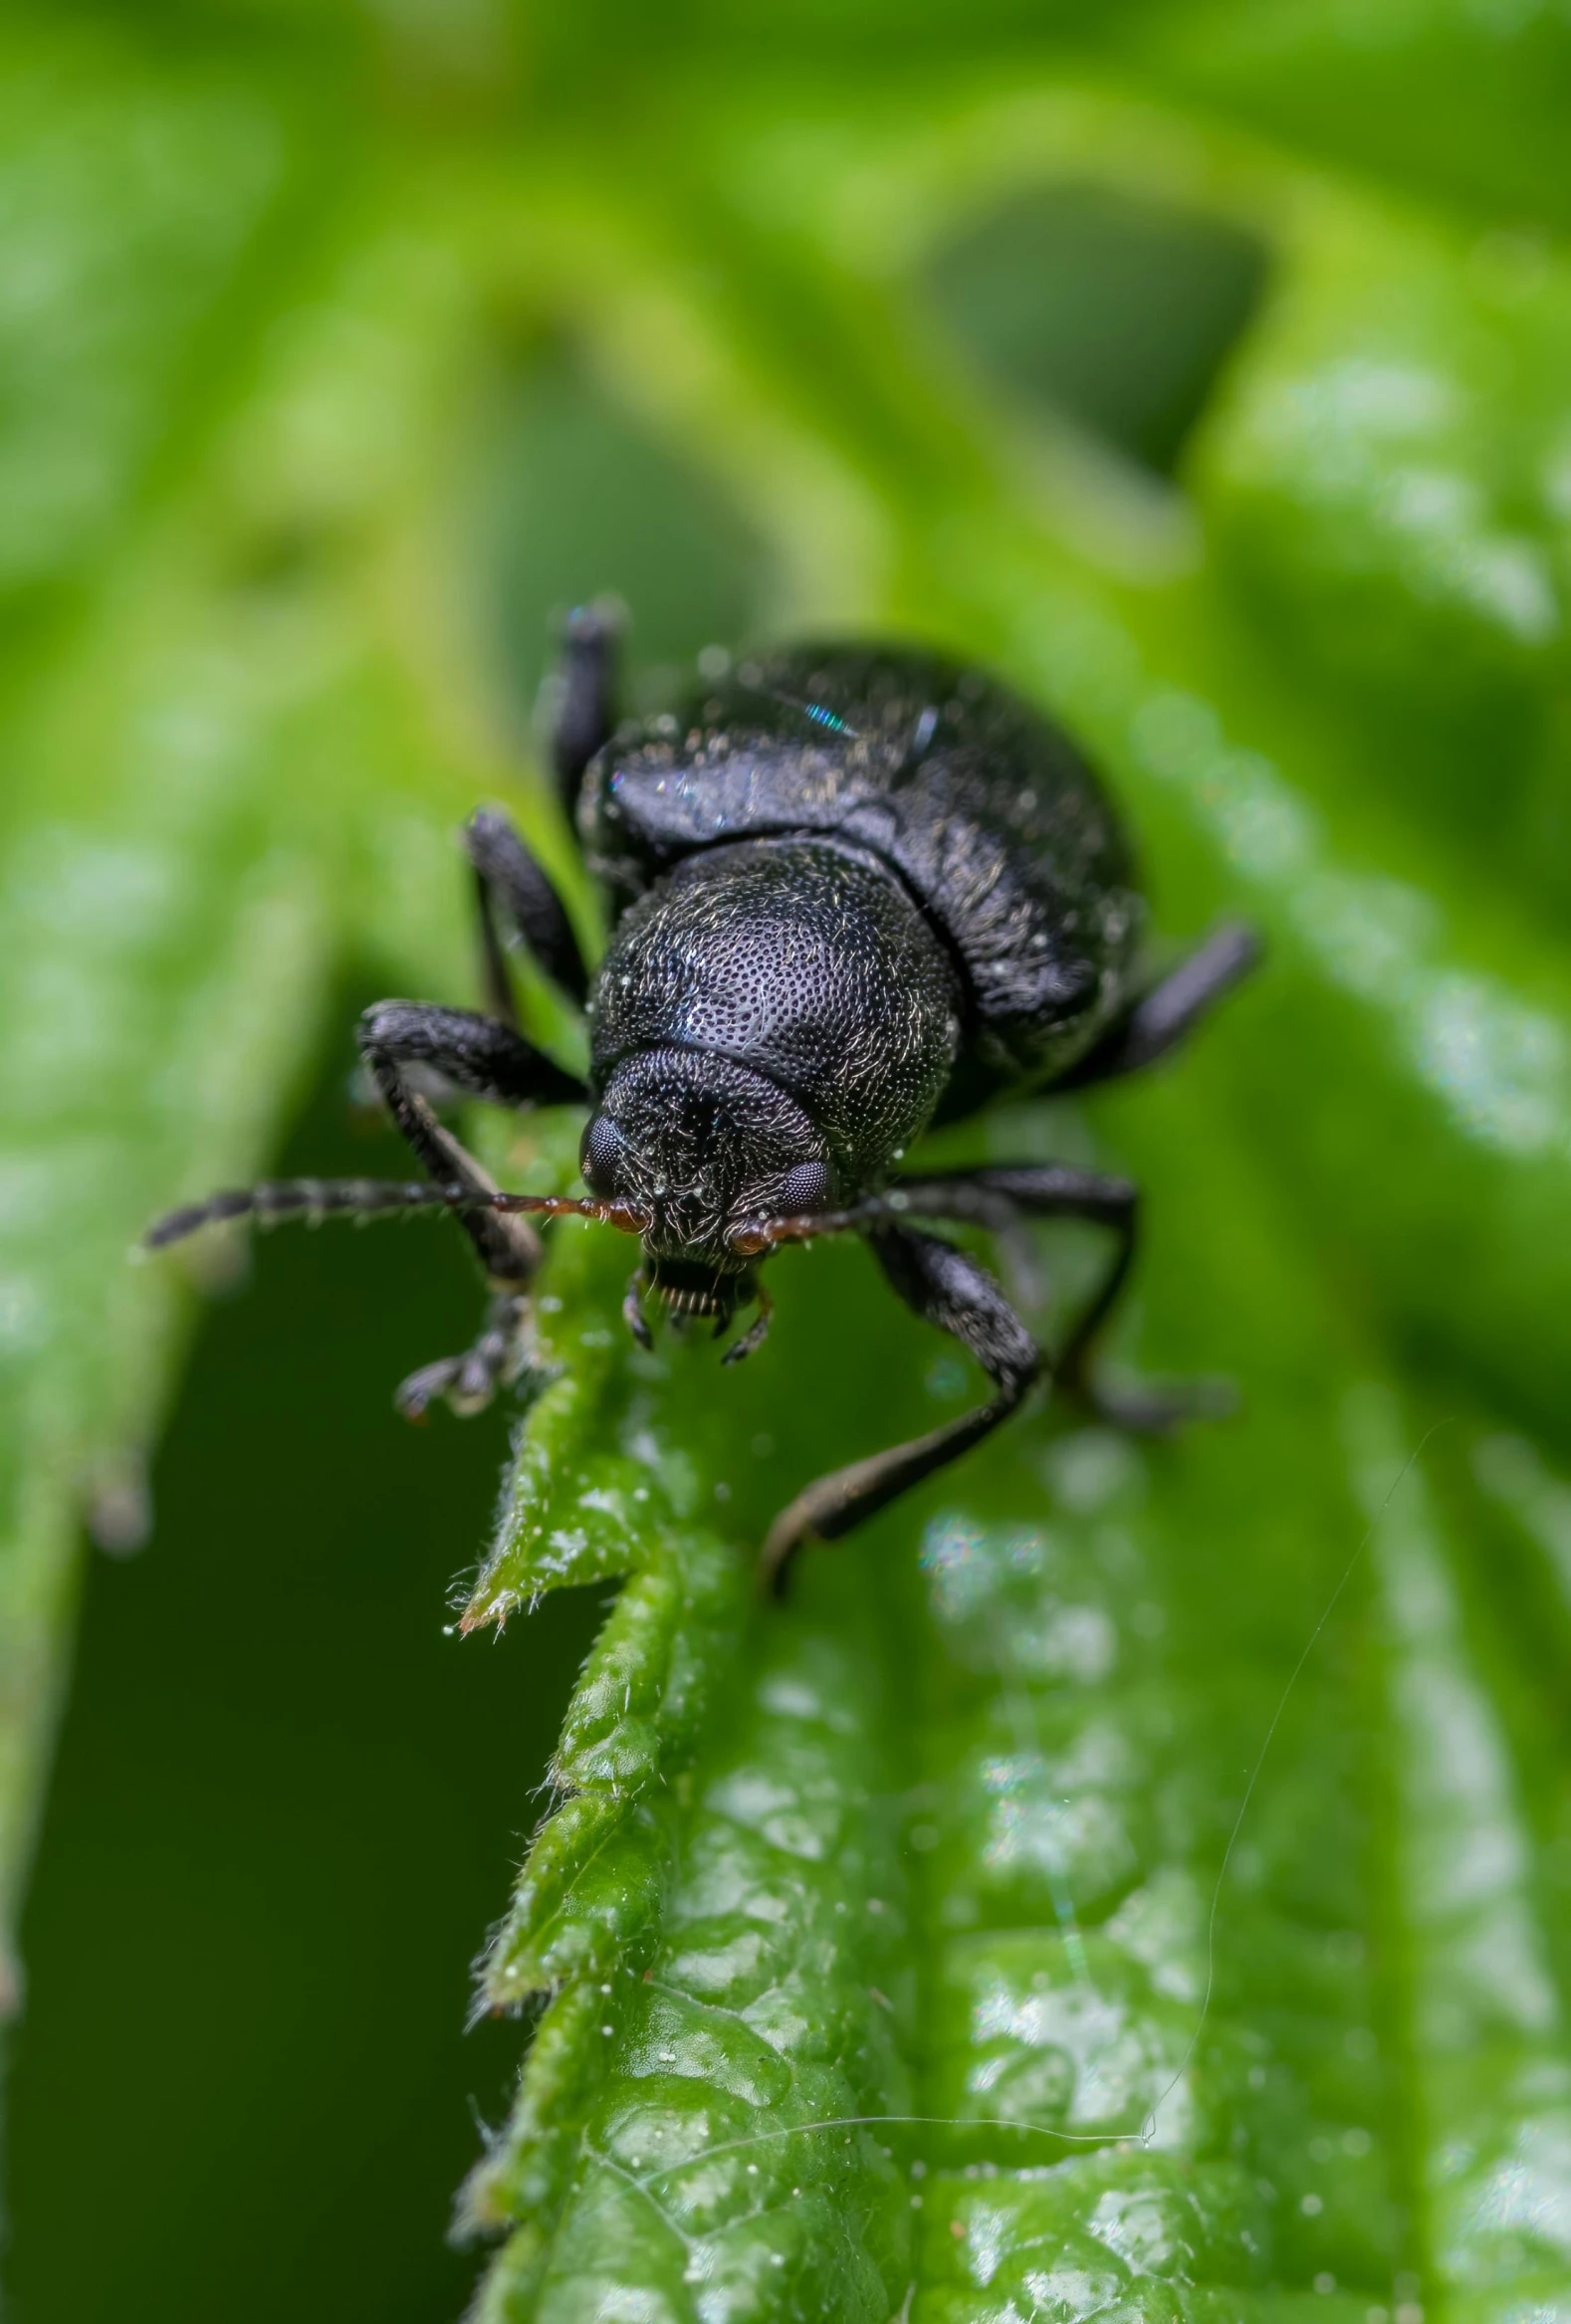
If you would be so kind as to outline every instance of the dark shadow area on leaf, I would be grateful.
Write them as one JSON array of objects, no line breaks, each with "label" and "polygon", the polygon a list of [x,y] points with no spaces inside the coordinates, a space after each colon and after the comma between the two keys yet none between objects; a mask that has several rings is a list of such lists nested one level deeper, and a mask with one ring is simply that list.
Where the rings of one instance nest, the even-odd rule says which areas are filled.
[{"label": "dark shadow area on leaf", "polygon": [[1064,414],[1148,470],[1170,475],[1228,355],[1257,306],[1266,274],[1265,253],[1254,239],[1226,221],[1086,183],[1031,190],[966,227],[929,259],[925,287],[943,324],[990,380],[1019,404]]},{"label": "dark shadow area on leaf", "polygon": [[[374,2317],[388,2324],[457,2315],[470,2292],[476,2257],[444,2244],[450,2195],[477,2152],[476,2115],[501,2120],[520,2055],[516,2024],[463,2037],[472,1962],[542,1806],[536,1795],[570,1686],[602,1613],[598,1592],[551,1598],[499,1643],[446,1636],[448,1586],[483,1544],[505,1448],[504,1416],[410,1430],[391,1411],[390,1388],[413,1364],[461,1346],[474,1328],[480,1291],[458,1236],[438,1219],[283,1232],[262,1242],[249,1288],[206,1314],[154,1477],[156,1531],[135,1560],[91,1559],[77,1665],[23,1937],[30,1992],[12,2049],[7,2310],[30,2324]],[[329,1068],[279,1162],[284,1171],[403,1170],[390,1139],[354,1133],[345,1106],[349,1044],[336,1038]],[[351,1024],[358,993],[334,1018]]]},{"label": "dark shadow area on leaf", "polygon": [[529,719],[552,655],[552,632],[569,606],[609,593],[621,598],[631,617],[626,646],[626,709],[642,711],[664,705],[691,673],[696,655],[710,644],[733,646],[757,628],[767,612],[771,575],[768,554],[711,480],[646,431],[592,380],[568,350],[548,343],[501,385],[477,471],[475,509],[484,619],[504,688],[521,719]]}]

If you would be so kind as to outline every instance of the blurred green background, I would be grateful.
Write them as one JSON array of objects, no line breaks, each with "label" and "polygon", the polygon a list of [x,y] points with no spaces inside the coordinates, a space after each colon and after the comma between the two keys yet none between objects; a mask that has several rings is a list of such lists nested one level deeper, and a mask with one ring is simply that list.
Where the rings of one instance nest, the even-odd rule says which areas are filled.
[{"label": "blurred green background", "polygon": [[[0,31],[0,1895],[17,1929],[0,2283],[23,2320],[457,2315],[476,2263],[443,2241],[453,2191],[517,2078],[518,2027],[463,2029],[474,1960],[544,1803],[538,1788],[605,1592],[551,1595],[494,1644],[451,1632],[508,1455],[506,1416],[409,1432],[391,1415],[391,1384],[468,1333],[474,1285],[437,1223],[262,1240],[248,1263],[128,1270],[123,1251],[156,1208],[249,1171],[399,1169],[350,1089],[353,1014],[388,989],[472,998],[466,900],[450,829],[480,797],[508,798],[559,870],[571,855],[539,780],[535,707],[554,620],[605,589],[630,608],[631,700],[667,700],[699,650],[804,626],[908,628],[986,657],[1055,707],[1107,761],[1145,843],[1165,938],[1241,908],[1266,929],[1271,963],[1173,1112],[1122,1095],[1095,1134],[1171,1190],[1159,1232],[1214,1213],[1129,1327],[1143,1360],[1233,1373],[1276,1427],[1210,1489],[1219,1593],[1256,1569],[1246,1517],[1344,1461],[1324,1412],[1374,1367],[1392,1370],[1418,1436],[1435,1417],[1477,1685],[1514,1822],[1488,1809],[1540,2001],[1483,2015],[1497,2094],[1537,2074],[1539,2146],[1569,2137],[1571,1509],[1571,1178],[1570,270],[1571,27],[1556,10],[1371,0],[1152,0],[1096,9],[1006,0],[510,7],[500,0],[13,7]],[[1459,2259],[1428,2213],[1459,2105],[1428,2085],[1388,2099],[1403,2156],[1395,2261],[1435,2272],[1434,2310],[1559,2322],[1571,2255],[1571,2164],[1545,2165],[1521,2261]],[[1280,1635],[1231,1637],[1252,1734],[1358,1534],[1350,1500],[1292,1585]],[[836,1431],[783,1360],[763,1383],[786,1489]],[[880,1318],[870,1355],[912,1397],[932,1352]],[[1352,1793],[1417,1818],[1385,1729]],[[1380,1975],[1423,1985],[1423,1913]],[[802,1306],[834,1331],[839,1279]],[[1377,1881],[1370,1927],[1408,1927]],[[1514,2152],[1503,2115],[1467,2151]]]}]

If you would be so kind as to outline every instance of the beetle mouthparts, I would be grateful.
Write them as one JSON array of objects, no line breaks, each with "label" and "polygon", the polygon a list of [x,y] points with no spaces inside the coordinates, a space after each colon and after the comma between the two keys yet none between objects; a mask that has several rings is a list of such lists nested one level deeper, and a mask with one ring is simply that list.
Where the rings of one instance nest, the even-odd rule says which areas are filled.
[{"label": "beetle mouthparts", "polygon": [[676,1314],[714,1316],[727,1320],[736,1309],[743,1287],[743,1279],[700,1262],[671,1258],[653,1257],[646,1260],[646,1286],[667,1309]]}]

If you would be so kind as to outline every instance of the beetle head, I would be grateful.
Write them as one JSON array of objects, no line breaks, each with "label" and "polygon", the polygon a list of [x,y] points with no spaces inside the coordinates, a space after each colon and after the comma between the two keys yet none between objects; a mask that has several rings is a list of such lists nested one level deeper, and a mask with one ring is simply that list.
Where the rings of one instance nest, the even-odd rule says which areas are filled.
[{"label": "beetle head", "polygon": [[822,1139],[800,1107],[779,1085],[715,1052],[662,1047],[638,1052],[615,1066],[583,1136],[579,1166],[592,1195],[642,1217],[647,1281],[660,1298],[676,1310],[725,1316],[737,1305],[759,1245],[745,1234],[752,1221],[829,1208],[834,1196],[834,1173]]}]

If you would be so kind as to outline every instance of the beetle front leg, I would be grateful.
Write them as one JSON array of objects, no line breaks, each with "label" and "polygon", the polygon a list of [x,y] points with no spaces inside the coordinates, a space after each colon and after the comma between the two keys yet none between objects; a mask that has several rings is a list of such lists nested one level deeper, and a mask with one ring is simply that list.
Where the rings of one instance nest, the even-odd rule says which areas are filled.
[{"label": "beetle front leg", "polygon": [[622,1303],[622,1317],[631,1337],[646,1354],[652,1352],[654,1345],[653,1335],[643,1312],[642,1299],[647,1286],[642,1265],[629,1280]]},{"label": "beetle front leg", "polygon": [[510,1292],[494,1288],[481,1331],[470,1348],[455,1357],[437,1360],[414,1371],[394,1390],[394,1405],[407,1420],[422,1422],[431,1403],[441,1396],[459,1416],[469,1416],[486,1408],[500,1389],[512,1384],[528,1367],[532,1316],[527,1290]]},{"label": "beetle front leg", "polygon": [[[721,1360],[722,1366],[733,1366],[745,1360],[759,1349],[767,1339],[773,1318],[773,1301],[767,1286],[760,1281],[754,1290],[759,1312],[753,1323],[726,1351]],[[718,1329],[726,1328],[723,1323]]]},{"label": "beetle front leg", "polygon": [[356,1036],[365,1064],[406,1139],[425,1162],[424,1130],[406,1122],[400,1108],[402,1096],[410,1095],[404,1070],[414,1064],[431,1070],[458,1092],[507,1107],[585,1103],[587,1086],[504,1022],[480,1012],[414,1001],[383,1000],[364,1012]]},{"label": "beetle front leg", "polygon": [[1107,1272],[1070,1327],[1053,1365],[1054,1385],[1096,1417],[1143,1434],[1165,1434],[1186,1419],[1223,1408],[1212,1384],[1202,1382],[1190,1388],[1118,1387],[1095,1376],[1092,1367],[1096,1345],[1132,1269],[1138,1243],[1140,1190],[1127,1179],[1057,1164],[991,1166],[943,1177],[904,1179],[891,1192],[907,1209],[918,1215],[977,1225],[999,1234],[1022,1218],[1078,1218],[1108,1226],[1116,1238]]},{"label": "beetle front leg", "polygon": [[[358,1038],[364,1062],[399,1130],[434,1179],[467,1195],[497,1192],[496,1182],[409,1084],[406,1068],[414,1063],[432,1067],[462,1091],[501,1103],[556,1102],[582,1097],[581,1086],[505,1025],[472,1012],[410,1002],[385,1001],[364,1012]],[[544,1253],[540,1237],[521,1215],[484,1211],[456,1213],[485,1272],[492,1294],[483,1331],[469,1351],[421,1368],[401,1384],[394,1399],[407,1418],[420,1419],[438,1395],[463,1415],[480,1410],[527,1368],[531,1314],[528,1294]]]},{"label": "beetle front leg", "polygon": [[977,1444],[1013,1411],[1041,1369],[1041,1354],[989,1273],[965,1251],[916,1229],[891,1223],[870,1228],[866,1237],[894,1290],[920,1317],[957,1337],[994,1380],[998,1392],[987,1404],[938,1429],[833,1472],[809,1485],[774,1522],[763,1546],[759,1567],[761,1585],[777,1596],[784,1593],[790,1559],[807,1539],[838,1540],[920,1481],[942,1469]]}]

